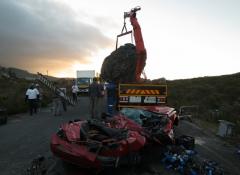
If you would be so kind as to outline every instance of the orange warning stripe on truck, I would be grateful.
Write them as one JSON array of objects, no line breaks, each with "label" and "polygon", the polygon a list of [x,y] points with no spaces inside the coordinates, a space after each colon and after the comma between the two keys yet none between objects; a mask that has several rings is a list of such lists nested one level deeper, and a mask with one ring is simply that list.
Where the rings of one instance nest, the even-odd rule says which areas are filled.
[{"label": "orange warning stripe on truck", "polygon": [[131,95],[142,96],[167,96],[167,86],[165,85],[161,85],[143,84],[119,84],[119,96],[123,95],[127,95],[127,96]]},{"label": "orange warning stripe on truck", "polygon": [[160,94],[160,91],[158,90],[146,90],[132,89],[128,89],[126,92],[126,94],[131,95],[156,95]]}]

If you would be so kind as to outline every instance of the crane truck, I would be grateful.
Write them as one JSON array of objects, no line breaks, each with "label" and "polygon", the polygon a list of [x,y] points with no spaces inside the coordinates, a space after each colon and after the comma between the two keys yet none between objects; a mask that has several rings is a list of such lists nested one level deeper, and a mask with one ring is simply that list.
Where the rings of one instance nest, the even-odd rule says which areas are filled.
[{"label": "crane truck", "polygon": [[[136,55],[137,59],[135,73],[135,83],[129,82],[128,84],[124,84],[118,83],[118,108],[128,107],[151,106],[159,106],[166,103],[167,92],[167,88],[166,84],[153,84],[145,83],[141,82],[141,75],[142,73],[146,79],[146,76],[144,72],[144,68],[146,63],[147,55],[147,51],[146,51],[142,34],[140,25],[138,22],[136,15],[137,11],[142,10],[139,6],[132,9],[128,12],[124,12],[124,23],[121,34],[117,35],[116,50],[118,46],[118,38],[128,34],[132,34],[133,32],[135,42],[136,50]],[[125,19],[129,18],[134,31],[127,31]]]}]

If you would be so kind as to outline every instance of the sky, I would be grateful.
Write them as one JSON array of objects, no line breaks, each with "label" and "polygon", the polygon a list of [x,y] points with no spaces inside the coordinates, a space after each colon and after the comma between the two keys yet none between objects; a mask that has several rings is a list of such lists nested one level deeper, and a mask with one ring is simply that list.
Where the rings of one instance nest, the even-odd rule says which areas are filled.
[{"label": "sky", "polygon": [[[123,0],[119,1],[107,0],[0,0],[0,65],[6,67],[15,67],[27,70],[33,73],[39,72],[59,77],[76,77],[76,70],[96,70],[99,74],[103,60],[115,49],[116,37],[121,31],[123,24],[123,13],[139,5],[142,9],[136,14],[142,30],[142,34],[147,52],[147,59],[145,69],[146,74],[149,79],[152,79],[164,77],[169,80],[229,74],[240,72],[240,0]],[[120,45],[131,41],[130,36],[126,36],[120,39]],[[127,20],[127,29],[132,30],[129,20]]]}]

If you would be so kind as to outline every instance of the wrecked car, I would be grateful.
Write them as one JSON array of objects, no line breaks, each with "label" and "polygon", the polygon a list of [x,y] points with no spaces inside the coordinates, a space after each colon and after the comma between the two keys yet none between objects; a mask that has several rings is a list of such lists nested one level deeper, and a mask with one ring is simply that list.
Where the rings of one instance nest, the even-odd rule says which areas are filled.
[{"label": "wrecked car", "polygon": [[[54,134],[51,139],[51,150],[54,155],[64,160],[81,167],[88,168],[118,167],[121,163],[121,160],[130,155],[136,155],[145,145],[147,143],[153,142],[161,144],[165,144],[174,143],[174,129],[173,125],[177,124],[178,120],[176,112],[173,108],[167,107],[146,107],[142,108],[124,108],[117,114],[113,116],[102,116],[104,120],[77,120],[62,124],[58,132]],[[136,156],[133,160],[137,160]]]},{"label": "wrecked car", "polygon": [[176,112],[174,108],[157,106],[148,106],[150,107],[132,108],[123,108],[121,109],[119,114],[115,115],[111,120],[112,120],[112,124],[110,124],[116,128],[126,128],[130,130],[137,131],[141,134],[146,137],[148,141],[153,141],[161,144],[165,144],[174,143],[174,125],[178,125],[178,117]]},{"label": "wrecked car", "polygon": [[58,132],[52,136],[51,141],[51,150],[54,155],[66,161],[84,168],[94,168],[99,169],[105,167],[116,167],[119,165],[120,159],[123,159],[124,157],[137,152],[144,147],[145,143],[145,137],[141,135],[136,131],[129,130],[125,128],[119,128],[121,129],[114,128],[110,125],[100,121],[90,120],[85,120],[83,121],[71,121],[67,123],[62,124]]}]

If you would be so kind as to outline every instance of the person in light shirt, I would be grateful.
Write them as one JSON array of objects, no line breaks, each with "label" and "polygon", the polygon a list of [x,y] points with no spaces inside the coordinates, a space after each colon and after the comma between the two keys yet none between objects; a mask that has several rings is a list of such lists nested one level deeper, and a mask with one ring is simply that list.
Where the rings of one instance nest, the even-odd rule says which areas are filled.
[{"label": "person in light shirt", "polygon": [[73,100],[76,104],[77,102],[77,94],[79,90],[77,84],[76,85],[75,81],[73,81],[72,90],[72,94]]},{"label": "person in light shirt", "polygon": [[29,88],[28,88],[26,92],[25,101],[28,102],[29,106],[29,109],[30,115],[33,115],[33,111],[35,113],[37,113],[37,105],[39,98],[39,91],[35,88],[34,84],[31,84]]}]

